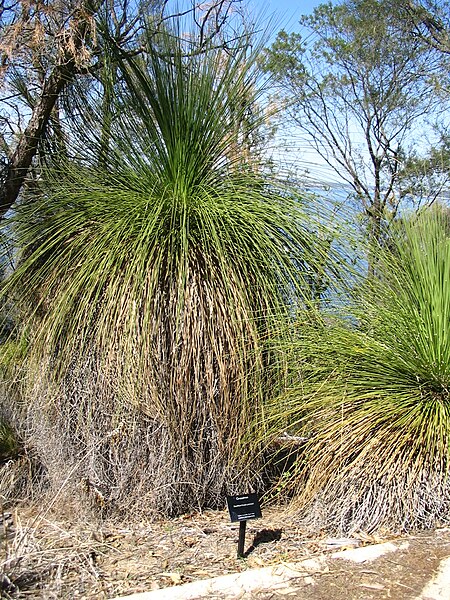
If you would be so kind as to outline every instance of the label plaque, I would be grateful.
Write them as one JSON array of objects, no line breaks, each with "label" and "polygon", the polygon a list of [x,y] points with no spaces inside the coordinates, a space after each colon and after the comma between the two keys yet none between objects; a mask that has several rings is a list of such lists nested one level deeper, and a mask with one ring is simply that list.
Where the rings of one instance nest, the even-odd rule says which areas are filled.
[{"label": "label plaque", "polygon": [[261,510],[257,494],[253,493],[248,494],[242,494],[235,496],[227,496],[227,503],[231,521],[234,522],[260,518],[262,517]]}]

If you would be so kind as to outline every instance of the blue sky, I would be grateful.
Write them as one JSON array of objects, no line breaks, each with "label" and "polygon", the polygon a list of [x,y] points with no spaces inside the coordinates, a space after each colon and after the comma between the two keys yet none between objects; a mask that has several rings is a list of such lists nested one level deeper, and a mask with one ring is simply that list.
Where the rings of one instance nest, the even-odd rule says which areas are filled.
[{"label": "blue sky", "polygon": [[310,14],[314,8],[329,0],[249,0],[249,8],[254,7],[256,12],[261,10],[268,15],[274,15],[278,29],[285,28],[288,32],[297,29],[299,17],[303,14]]}]

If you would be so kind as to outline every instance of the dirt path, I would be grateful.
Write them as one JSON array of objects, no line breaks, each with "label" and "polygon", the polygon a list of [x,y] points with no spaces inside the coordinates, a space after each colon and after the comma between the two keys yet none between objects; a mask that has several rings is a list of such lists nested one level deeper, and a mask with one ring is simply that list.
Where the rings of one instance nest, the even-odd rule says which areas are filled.
[{"label": "dirt path", "polygon": [[142,594],[127,596],[128,600],[196,600],[203,598],[218,600],[272,600],[279,597],[290,597],[305,600],[380,600],[385,599],[408,600],[448,600],[450,596],[450,531],[443,530],[411,537],[402,540],[329,554],[321,554],[297,563],[256,570],[188,585]]}]

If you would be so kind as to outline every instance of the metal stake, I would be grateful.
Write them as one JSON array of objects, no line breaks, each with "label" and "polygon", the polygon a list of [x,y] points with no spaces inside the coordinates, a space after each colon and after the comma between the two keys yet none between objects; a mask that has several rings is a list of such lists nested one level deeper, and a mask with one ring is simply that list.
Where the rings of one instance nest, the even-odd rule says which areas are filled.
[{"label": "metal stake", "polygon": [[245,537],[246,527],[247,521],[243,520],[245,521],[240,521],[239,536],[238,548],[237,555],[238,558],[242,558],[244,557]]}]

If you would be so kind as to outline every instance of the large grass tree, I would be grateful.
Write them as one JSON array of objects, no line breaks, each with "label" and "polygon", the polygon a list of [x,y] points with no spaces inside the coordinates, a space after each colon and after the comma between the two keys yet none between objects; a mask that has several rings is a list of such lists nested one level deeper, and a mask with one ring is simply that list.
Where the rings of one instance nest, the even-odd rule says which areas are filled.
[{"label": "large grass tree", "polygon": [[82,480],[90,498],[105,508],[124,510],[130,505],[172,513],[191,507],[221,504],[224,489],[245,489],[257,480],[257,463],[241,464],[239,451],[261,405],[279,379],[276,355],[268,352],[266,340],[307,296],[306,277],[324,264],[319,242],[307,226],[300,198],[253,159],[251,140],[263,121],[257,106],[259,84],[255,67],[255,54],[239,39],[240,47],[197,51],[195,37],[181,32],[181,25],[174,24],[163,33],[145,37],[146,55],[119,60],[115,106],[109,107],[108,153],[99,158],[105,147],[104,117],[94,104],[86,108],[83,126],[70,132],[72,155],[46,168],[32,198],[20,206],[10,220],[18,253],[18,264],[4,288],[21,312],[15,339],[5,346],[8,356],[23,361],[24,391],[34,446],[45,466],[51,486]]}]

